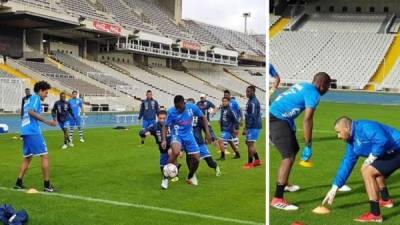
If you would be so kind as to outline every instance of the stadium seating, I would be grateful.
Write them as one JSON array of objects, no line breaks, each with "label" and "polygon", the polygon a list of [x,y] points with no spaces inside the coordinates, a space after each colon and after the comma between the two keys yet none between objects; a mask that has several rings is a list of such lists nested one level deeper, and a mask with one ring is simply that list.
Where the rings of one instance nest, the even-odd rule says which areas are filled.
[{"label": "stadium seating", "polygon": [[59,69],[52,65],[44,63],[30,61],[16,60],[21,65],[27,67],[53,80],[61,82],[65,86],[78,91],[84,95],[100,96],[111,95],[115,95],[107,91],[94,85],[80,79],[75,78],[74,76],[63,71]]},{"label": "stadium seating", "polygon": [[103,12],[101,12],[97,10],[85,0],[61,0],[61,3],[67,13],[74,17],[80,18],[79,17],[81,16],[88,19],[102,21],[107,23],[111,23],[115,24],[115,22],[114,21],[110,19],[110,16]]},{"label": "stadium seating", "polygon": [[395,65],[390,72],[384,81],[381,85],[382,88],[394,88],[399,89],[400,85],[400,59],[398,59]]},{"label": "stadium seating", "polygon": [[185,31],[181,30],[179,26],[175,22],[170,19],[168,15],[164,12],[156,5],[154,1],[138,0],[124,0],[128,5],[134,9],[138,9],[142,10],[143,14],[149,18],[153,24],[162,33],[166,36],[177,39],[181,39],[192,40],[189,34]]},{"label": "stadium seating", "polygon": [[129,29],[139,29],[148,30],[154,32],[158,32],[151,26],[143,23],[141,19],[137,17],[136,17],[134,13],[132,13],[132,8],[131,8],[122,0],[102,0],[103,5],[109,13],[112,13],[117,21],[126,28]]},{"label": "stadium seating", "polygon": [[195,21],[191,20],[186,20],[185,23],[189,31],[193,37],[201,43],[208,44],[210,44],[218,46],[223,46],[223,44],[216,36],[205,29],[201,26],[197,25],[197,24]]},{"label": "stadium seating", "polygon": [[271,28],[274,24],[278,22],[281,17],[277,15],[271,14],[269,14],[269,28]]},{"label": "stadium seating", "polygon": [[291,82],[296,82],[304,80],[309,81],[315,73],[323,71],[328,73],[337,80],[339,86],[349,86],[356,89],[363,88],[368,82],[371,77],[376,71],[382,59],[393,41],[393,35],[361,32],[357,33],[335,32],[310,32],[302,31],[294,32],[286,31],[280,33],[275,37],[271,41],[270,55],[271,61],[276,67],[282,79]]},{"label": "stadium seating", "polygon": [[[23,87],[23,82],[19,79],[8,77],[5,79],[0,75],[0,108],[0,112],[6,111],[7,112],[16,112],[20,109],[23,90],[24,86]],[[0,74],[1,74],[7,74],[0,71]]]},{"label": "stadium seating", "polygon": [[306,23],[305,21],[299,29],[301,31],[307,31],[330,32],[364,32],[377,33],[379,29],[383,23],[387,15],[383,14],[332,14],[317,13],[308,16]]},{"label": "stadium seating", "polygon": [[55,2],[56,1],[46,0],[8,0],[10,1],[20,3],[26,5],[30,5],[28,6],[40,8],[51,11],[60,11],[58,7]]},{"label": "stadium seating", "polygon": [[399,32],[400,28],[400,18],[396,18],[393,23],[390,29],[390,32],[395,33]]},{"label": "stadium seating", "polygon": [[265,68],[261,68],[253,67],[255,68],[249,67],[240,67],[232,69],[229,70],[241,79],[255,86],[264,90],[266,90],[265,75]]},{"label": "stadium seating", "polygon": [[0,70],[0,78],[15,78],[15,77],[8,73],[4,71]]}]

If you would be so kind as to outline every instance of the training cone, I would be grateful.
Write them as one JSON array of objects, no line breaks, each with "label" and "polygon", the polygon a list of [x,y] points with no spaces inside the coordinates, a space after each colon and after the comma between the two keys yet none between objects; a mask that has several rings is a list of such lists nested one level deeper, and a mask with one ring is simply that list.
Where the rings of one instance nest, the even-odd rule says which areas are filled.
[{"label": "training cone", "polygon": [[299,163],[299,165],[304,167],[309,168],[313,167],[313,163],[310,161],[305,161],[301,160]]},{"label": "training cone", "polygon": [[12,139],[18,139],[18,137],[17,136],[13,136]]},{"label": "training cone", "polygon": [[305,224],[299,221],[295,221],[290,224],[292,225],[305,225]]},{"label": "training cone", "polygon": [[27,193],[28,194],[35,194],[39,193],[36,189],[32,188],[28,190]]},{"label": "training cone", "polygon": [[318,214],[326,214],[330,213],[330,210],[327,208],[323,206],[319,206],[315,208],[312,212]]}]

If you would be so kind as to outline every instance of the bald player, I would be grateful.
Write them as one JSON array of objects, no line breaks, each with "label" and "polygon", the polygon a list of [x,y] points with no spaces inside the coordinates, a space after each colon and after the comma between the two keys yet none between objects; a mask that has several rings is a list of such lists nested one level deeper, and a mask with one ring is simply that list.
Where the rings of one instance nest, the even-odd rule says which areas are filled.
[{"label": "bald player", "polygon": [[304,120],[303,124],[305,144],[304,150],[301,159],[307,161],[311,158],[312,152],[312,133],[314,113],[319,103],[321,97],[329,90],[331,79],[329,75],[323,72],[319,72],[314,77],[312,83],[299,83],[294,85],[275,99],[270,108],[270,140],[275,145],[282,157],[281,165],[278,171],[278,177],[275,194],[271,204],[272,207],[283,210],[297,210],[298,207],[288,203],[284,198],[284,190],[288,183],[289,176],[297,154],[299,150],[299,145],[296,136],[295,120],[304,110]]},{"label": "bald player", "polygon": [[346,151],[330,190],[323,201],[323,204],[327,203],[332,204],[338,188],[344,185],[357,162],[359,157],[364,157],[365,159],[361,168],[361,173],[365,184],[365,188],[369,199],[370,211],[354,219],[359,222],[382,222],[383,218],[380,211],[380,207],[392,208],[394,203],[389,194],[385,181],[390,175],[400,168],[400,131],[396,129],[374,121],[362,120],[353,120],[347,117],[340,117],[335,123],[335,128],[338,138],[346,142]]}]

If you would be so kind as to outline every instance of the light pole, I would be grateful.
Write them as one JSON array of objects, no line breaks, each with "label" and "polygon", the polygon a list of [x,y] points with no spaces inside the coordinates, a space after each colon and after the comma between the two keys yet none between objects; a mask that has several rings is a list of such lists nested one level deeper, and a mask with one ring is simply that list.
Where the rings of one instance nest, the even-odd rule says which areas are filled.
[{"label": "light pole", "polygon": [[243,16],[245,20],[244,32],[247,34],[247,18],[251,17],[251,13],[250,12],[247,12],[243,13]]}]

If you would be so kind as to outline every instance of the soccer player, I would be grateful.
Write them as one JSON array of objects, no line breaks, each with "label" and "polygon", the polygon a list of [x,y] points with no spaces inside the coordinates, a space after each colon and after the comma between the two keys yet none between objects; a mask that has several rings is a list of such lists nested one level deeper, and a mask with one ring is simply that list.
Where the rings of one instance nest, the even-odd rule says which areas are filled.
[{"label": "soccer player", "polygon": [[[142,101],[140,109],[140,111],[138,119],[143,121],[142,122],[142,128],[146,128],[151,125],[156,123],[156,120],[157,114],[160,110],[159,105],[157,101],[153,99],[152,91],[148,90],[146,93],[146,99]],[[142,146],[144,143],[145,137],[142,137],[141,144]]]},{"label": "soccer player", "polygon": [[62,147],[62,149],[67,149],[68,147],[69,139],[69,135],[68,131],[70,116],[74,120],[76,120],[72,111],[71,105],[66,101],[66,95],[63,91],[60,94],[60,100],[55,102],[52,111],[52,115],[53,119],[57,121],[60,127],[64,134],[64,143]]},{"label": "soccer player", "polygon": [[280,81],[280,77],[273,65],[270,62],[269,65],[269,71],[270,77],[275,79],[275,81],[271,88],[269,92],[269,96],[271,96],[279,86],[281,79]]},{"label": "soccer player", "polygon": [[34,90],[35,94],[30,97],[24,105],[24,113],[21,124],[21,136],[23,139],[23,155],[24,159],[19,171],[18,177],[14,189],[24,189],[23,178],[32,160],[33,156],[40,156],[44,183],[44,192],[53,192],[54,189],[50,182],[49,167],[48,150],[39,125],[39,121],[53,127],[57,125],[57,121],[50,121],[41,116],[42,110],[41,102],[45,100],[48,95],[48,91],[51,87],[46,81],[39,81],[34,86]]},{"label": "soccer player", "polygon": [[157,115],[157,119],[158,121],[154,124],[152,124],[146,128],[142,129],[139,133],[140,138],[141,137],[145,137],[150,135],[154,136],[155,140],[159,147],[160,155],[160,169],[163,176],[163,177],[161,184],[161,188],[164,189],[168,189],[168,178],[163,175],[163,170],[164,166],[168,163],[168,157],[169,159],[168,150],[170,149],[170,145],[171,137],[169,133],[167,135],[167,143],[166,148],[163,148],[161,144],[162,142],[162,130],[164,126],[165,120],[167,116],[167,112],[164,110],[160,110]]},{"label": "soccer player", "polygon": [[22,99],[21,110],[21,118],[23,117],[24,113],[24,106],[27,101],[28,101],[31,96],[31,92],[29,88],[26,88],[25,91],[25,95]]},{"label": "soccer player", "polygon": [[246,142],[248,149],[248,161],[243,167],[244,169],[248,169],[256,167],[261,165],[261,161],[256,150],[255,146],[255,142],[258,140],[260,132],[262,128],[261,109],[259,101],[256,96],[256,90],[255,86],[249,86],[246,90],[246,94],[248,101],[246,105],[245,124],[244,128],[243,133],[246,137]]},{"label": "soccer player", "polygon": [[[221,131],[221,136],[219,142],[220,149],[221,151],[221,156],[219,160],[224,161],[225,159],[225,152],[227,149],[228,145],[228,141],[233,139],[235,136],[235,125],[239,123],[239,119],[237,115],[235,113],[229,106],[230,98],[226,97],[223,97],[222,102],[221,113],[219,122]],[[240,158],[240,154],[236,145],[232,145],[232,148],[235,153],[234,159],[238,159]]]},{"label": "soccer player", "polygon": [[68,104],[69,103],[73,113],[73,118],[71,115],[69,123],[70,128],[69,139],[69,146],[71,147],[75,146],[73,144],[73,138],[74,128],[77,127],[78,129],[79,134],[80,142],[85,142],[83,136],[83,131],[81,123],[81,113],[84,117],[85,114],[83,106],[83,102],[82,99],[78,98],[78,94],[77,91],[73,91],[72,94],[72,98],[68,100]]},{"label": "soccer player", "polygon": [[361,168],[361,172],[365,185],[366,191],[368,195],[370,207],[370,211],[353,220],[363,222],[382,222],[383,218],[380,211],[380,206],[388,208],[393,207],[393,201],[390,196],[386,186],[385,181],[393,172],[400,168],[400,131],[391,127],[374,121],[362,120],[353,120],[344,116],[338,119],[335,123],[335,128],[338,138],[346,142],[346,151],[330,190],[323,201],[323,204],[327,203],[332,204],[338,188],[342,187],[350,175],[357,162],[359,157],[366,157]]},{"label": "soccer player", "polygon": [[[197,116],[194,116],[193,119],[193,125],[192,123],[193,129],[193,134],[195,138],[197,145],[198,143],[200,154],[200,159],[204,159],[206,162],[209,168],[215,170],[216,177],[217,176],[221,176],[221,171],[219,167],[212,157],[207,146],[202,133],[204,129],[202,126],[202,122],[199,120]],[[188,102],[195,103],[194,99],[190,98],[186,101]],[[210,124],[209,126],[209,130],[211,128]]]},{"label": "soccer player", "polygon": [[271,203],[272,207],[283,210],[297,210],[298,207],[288,203],[284,198],[284,191],[285,187],[288,183],[289,176],[296,156],[299,150],[299,145],[295,135],[296,130],[294,121],[304,110],[304,120],[303,124],[305,144],[304,151],[301,158],[305,161],[309,160],[311,156],[313,117],[321,96],[325,94],[329,90],[331,79],[328,74],[321,72],[314,76],[312,83],[299,83],[294,85],[275,99],[270,108],[270,141],[276,146],[282,157],[281,165],[278,171],[278,178],[274,197]]},{"label": "soccer player", "polygon": [[229,90],[225,90],[224,93],[224,97],[226,97],[230,99],[229,105],[230,107],[235,113],[239,118],[239,123],[236,124],[233,138],[229,141],[229,143],[233,149],[234,148],[239,149],[239,133],[240,128],[243,124],[243,113],[238,103],[235,98],[231,96],[231,94]]},{"label": "soccer player", "polygon": [[[211,117],[215,115],[216,110],[216,106],[210,101],[206,99],[206,95],[205,94],[201,94],[200,97],[200,102],[199,100],[196,104],[207,118],[208,122],[210,121],[210,114],[211,116]],[[212,139],[213,142],[217,141],[217,138],[210,124],[209,123],[209,128]]]},{"label": "soccer player", "polygon": [[185,150],[187,155],[187,162],[189,166],[189,173],[187,179],[187,183],[190,185],[198,185],[198,181],[195,173],[198,167],[200,158],[200,151],[193,134],[193,118],[197,116],[205,130],[206,140],[207,144],[211,143],[211,136],[208,127],[208,123],[207,119],[201,111],[195,104],[185,102],[184,96],[178,95],[174,97],[174,106],[168,110],[168,114],[162,134],[162,147],[167,148],[167,135],[168,127],[171,127],[171,133],[172,137],[171,142],[171,148],[172,152],[168,160],[169,163],[176,163],[177,158],[180,154],[181,149]]}]

